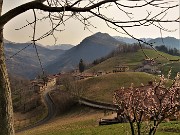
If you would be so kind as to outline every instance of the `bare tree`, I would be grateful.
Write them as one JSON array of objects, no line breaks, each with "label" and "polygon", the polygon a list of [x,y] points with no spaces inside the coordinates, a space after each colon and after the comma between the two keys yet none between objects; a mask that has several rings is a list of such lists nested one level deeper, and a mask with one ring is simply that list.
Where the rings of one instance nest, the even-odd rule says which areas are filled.
[{"label": "bare tree", "polygon": [[[150,135],[154,135],[160,123],[167,118],[174,115],[178,112],[180,111],[180,87],[179,89],[180,82],[179,73],[178,73],[171,86],[167,87],[168,86],[164,84],[167,80],[163,76],[161,77],[159,82],[155,82],[147,86],[143,86],[141,87],[135,88],[131,86],[130,88],[126,89],[123,88],[117,91],[116,92],[114,96],[114,103],[116,103],[121,109],[120,108],[121,113],[120,115],[125,118],[129,122],[131,129],[132,135],[138,134],[139,135],[143,133],[144,132],[149,134]],[[145,128],[145,131],[142,131],[142,124],[143,120],[148,122]]]},{"label": "bare tree", "polygon": [[66,76],[60,80],[62,85],[63,85],[64,88],[66,92],[67,92],[73,96],[77,99],[79,100],[79,97],[80,99],[83,95],[86,88],[86,86],[82,84],[79,80],[75,79],[73,76],[69,75],[70,76]]},{"label": "bare tree", "polygon": [[[74,18],[78,20],[83,24],[85,28],[89,29],[89,27],[96,27],[91,24],[91,20],[95,17],[99,18],[105,21],[108,27],[113,29],[118,32],[124,31],[123,33],[141,42],[147,43],[146,42],[136,38],[127,31],[126,28],[136,27],[143,26],[147,27],[152,25],[161,30],[159,32],[166,31],[170,31],[163,27],[162,23],[170,23],[175,22],[179,23],[179,17],[172,19],[165,18],[168,11],[179,6],[177,3],[171,4],[165,0],[138,0],[134,1],[130,0],[125,0],[134,4],[132,6],[122,2],[121,0],[76,0],[33,0],[30,2],[26,3],[14,8],[3,14],[1,13],[3,6],[3,0],[0,0],[0,135],[14,135],[13,120],[13,114],[11,97],[11,93],[8,76],[7,70],[5,62],[4,48],[3,39],[3,33],[4,25],[10,21],[13,18],[29,10],[33,10],[34,21],[30,22],[26,25],[19,29],[26,27],[31,26],[33,27],[32,40],[32,45],[34,45],[37,51],[36,45],[36,41],[40,40],[47,37],[51,35],[56,39],[53,33],[56,31],[62,31],[57,27],[65,24],[69,19]],[[151,7],[162,9],[158,14],[152,15],[151,12],[147,11],[147,16],[136,20],[130,15],[134,15],[133,14],[125,10],[134,8],[132,9],[140,8],[148,6],[148,5],[153,6]],[[120,19],[108,17],[103,11],[105,9],[112,9],[111,6],[114,6],[122,13],[126,15],[130,19],[124,21]],[[36,26],[39,21],[41,24],[41,20],[48,20],[51,24],[51,29],[39,37],[37,39],[36,30]],[[39,18],[37,16],[37,11],[41,11],[45,12],[43,17]],[[153,45],[149,45],[152,47],[153,49]]]}]

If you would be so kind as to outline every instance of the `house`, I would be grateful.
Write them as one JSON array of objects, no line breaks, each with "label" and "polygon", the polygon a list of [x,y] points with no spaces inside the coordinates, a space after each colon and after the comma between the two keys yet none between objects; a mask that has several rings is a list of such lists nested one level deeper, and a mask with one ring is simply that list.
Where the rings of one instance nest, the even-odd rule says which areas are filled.
[{"label": "house", "polygon": [[45,90],[45,88],[43,84],[36,84],[32,87],[34,87],[34,91],[37,93],[40,93]]},{"label": "house", "polygon": [[55,75],[51,75],[47,77],[47,80],[46,85],[49,87],[54,86],[56,84],[56,80],[57,76]]},{"label": "house", "polygon": [[86,78],[94,77],[95,76],[91,73],[81,73],[77,74],[75,74],[72,76],[76,79],[75,80],[87,79]]},{"label": "house", "polygon": [[156,73],[157,67],[155,66],[146,64],[146,66],[145,64],[142,68],[141,67],[139,71],[141,72],[152,73]]},{"label": "house", "polygon": [[156,63],[154,59],[151,59],[147,58],[149,59],[144,59],[142,63],[145,65],[148,65],[146,64],[150,65],[154,65]]},{"label": "house", "polygon": [[129,70],[129,67],[124,65],[118,65],[114,67],[113,73],[120,72],[125,72]]},{"label": "house", "polygon": [[45,88],[45,81],[44,83],[43,79],[38,79],[31,81],[31,87],[30,85],[31,88],[30,89],[37,93],[40,93],[45,90],[46,86]]},{"label": "house", "polygon": [[106,74],[104,71],[100,70],[96,73],[98,77],[99,76]]},{"label": "house", "polygon": [[80,75],[82,76],[80,77],[87,78],[94,77],[94,75],[90,73],[84,73]]},{"label": "house", "polygon": [[161,71],[159,71],[157,65],[159,64],[157,63],[152,59],[144,59],[141,65],[139,65],[137,69],[136,68],[135,72],[144,72],[152,74],[161,74]]}]

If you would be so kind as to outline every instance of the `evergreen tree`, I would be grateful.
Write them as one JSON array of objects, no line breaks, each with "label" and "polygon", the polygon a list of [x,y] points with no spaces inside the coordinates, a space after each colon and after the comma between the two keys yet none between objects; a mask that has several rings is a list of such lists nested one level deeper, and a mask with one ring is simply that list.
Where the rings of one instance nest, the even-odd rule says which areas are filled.
[{"label": "evergreen tree", "polygon": [[80,59],[79,66],[79,72],[82,73],[83,72],[85,68],[85,64],[84,64],[82,59]]}]

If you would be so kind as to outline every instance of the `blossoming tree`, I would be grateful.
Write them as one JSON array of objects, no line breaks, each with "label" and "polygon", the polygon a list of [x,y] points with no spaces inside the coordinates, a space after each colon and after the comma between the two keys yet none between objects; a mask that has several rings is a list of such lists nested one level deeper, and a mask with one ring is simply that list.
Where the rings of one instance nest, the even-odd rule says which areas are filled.
[{"label": "blossoming tree", "polygon": [[[134,27],[146,27],[153,26],[159,30],[161,35],[163,31],[169,31],[169,32],[173,31],[163,27],[163,23],[179,23],[179,16],[166,16],[168,12],[179,7],[178,0],[174,3],[164,0],[126,0],[125,2],[121,0],[58,0],[30,0],[27,2],[10,10],[5,13],[1,12],[4,7],[3,2],[6,0],[0,0],[0,135],[14,135],[13,116],[13,112],[11,94],[11,90],[5,60],[6,62],[4,50],[3,34],[4,26],[14,18],[27,11],[31,10],[34,20],[18,29],[20,30],[26,27],[33,27],[32,38],[32,45],[36,46],[36,42],[45,38],[51,36],[55,37],[54,32],[58,31],[61,32],[60,26],[64,26],[68,21],[72,21],[72,19],[76,19],[80,21],[83,25],[85,29],[93,28],[95,27],[91,22],[95,17],[100,19],[104,21],[108,26],[118,32],[122,33],[135,39],[139,42],[146,42],[137,38],[129,33],[127,29]],[[44,33],[40,35],[37,34],[38,27],[37,26],[38,23],[42,24],[45,20],[50,23],[50,28]],[[133,13],[130,9],[136,10],[141,8],[142,9],[146,9],[144,12],[145,16],[134,17]],[[111,15],[107,15],[107,11],[110,12],[114,10],[116,8],[119,14],[118,16],[112,17]],[[152,11],[147,11],[147,6],[153,7],[153,9],[159,9],[158,12],[152,13]],[[11,5],[15,1],[11,1]],[[127,19],[123,16],[125,15]],[[150,45],[152,48],[154,46]],[[103,10],[106,9],[106,12]],[[39,11],[40,15],[38,16]]]},{"label": "blossoming tree", "polygon": [[[137,88],[131,87],[127,89],[121,88],[122,89],[116,91],[114,95],[114,103],[118,105],[119,107],[120,115],[126,119],[130,124],[132,135],[138,134],[139,135],[144,132],[149,134],[150,135],[154,135],[160,123],[167,118],[174,116],[180,111],[180,74],[178,73],[170,87],[167,86],[167,78],[166,80],[164,76],[161,76],[159,81],[157,82],[155,81],[150,84],[146,86],[142,86]],[[142,131],[142,123],[144,120],[147,125],[146,126],[145,131]]]}]

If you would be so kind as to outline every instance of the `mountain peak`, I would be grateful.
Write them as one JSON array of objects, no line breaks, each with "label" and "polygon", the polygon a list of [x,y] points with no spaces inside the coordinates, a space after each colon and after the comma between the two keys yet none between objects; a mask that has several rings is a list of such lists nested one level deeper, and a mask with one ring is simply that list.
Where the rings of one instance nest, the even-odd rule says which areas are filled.
[{"label": "mountain peak", "polygon": [[54,73],[65,70],[69,70],[77,67],[78,64],[80,59],[83,59],[86,63],[90,63],[97,59],[107,56],[109,54],[118,47],[121,43],[109,35],[110,34],[98,32],[86,38],[78,45],[74,47],[67,51],[62,55],[46,68],[48,71]]},{"label": "mountain peak", "polygon": [[91,36],[111,36],[107,33],[104,33],[98,32],[93,35]]},{"label": "mountain peak", "polygon": [[109,34],[105,33],[98,32],[94,34],[87,38],[102,38],[100,39],[112,38]]},{"label": "mountain peak", "polygon": [[112,45],[113,44],[114,45],[118,45],[119,43],[119,42],[108,34],[106,33],[105,33],[98,32],[90,36],[85,38],[79,45],[81,46],[82,45],[86,45],[90,44],[93,45],[91,44],[95,43],[98,44],[96,43],[103,45],[108,45],[108,43]]}]

